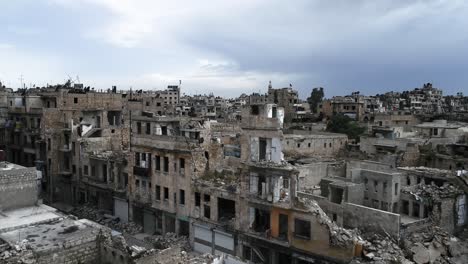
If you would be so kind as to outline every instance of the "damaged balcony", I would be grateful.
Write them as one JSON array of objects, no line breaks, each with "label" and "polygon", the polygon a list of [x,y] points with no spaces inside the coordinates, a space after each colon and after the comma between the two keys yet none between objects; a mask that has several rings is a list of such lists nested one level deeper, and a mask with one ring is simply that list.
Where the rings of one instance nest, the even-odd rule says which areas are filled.
[{"label": "damaged balcony", "polygon": [[249,193],[251,198],[259,202],[278,205],[279,207],[286,208],[291,208],[291,180],[289,176],[283,176],[268,174],[264,174],[251,172],[249,182]]}]

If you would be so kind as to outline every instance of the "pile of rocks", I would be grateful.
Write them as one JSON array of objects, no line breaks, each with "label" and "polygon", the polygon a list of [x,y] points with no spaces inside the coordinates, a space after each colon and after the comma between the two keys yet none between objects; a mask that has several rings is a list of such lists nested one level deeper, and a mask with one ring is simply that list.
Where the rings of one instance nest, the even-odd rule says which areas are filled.
[{"label": "pile of rocks", "polygon": [[363,248],[363,258],[359,260],[355,260],[354,264],[355,263],[365,262],[370,263],[412,263],[406,259],[404,253],[396,243],[392,239],[374,233],[370,235],[364,235],[365,239],[362,244]]},{"label": "pile of rocks", "polygon": [[156,235],[148,237],[145,237],[145,241],[152,244],[155,249],[161,249],[159,250],[165,249],[176,246],[178,246],[183,250],[188,251],[186,250],[190,250],[190,246],[189,242],[187,238],[183,236],[178,236],[174,233],[168,233],[164,235]]},{"label": "pile of rocks", "polygon": [[35,260],[31,250],[28,244],[28,240],[24,239],[17,244],[11,247],[10,246],[6,244],[2,244],[0,248],[0,263],[35,263]]},{"label": "pile of rocks", "polygon": [[402,193],[407,193],[413,195],[418,200],[426,199],[429,198],[434,201],[438,201],[444,197],[451,197],[459,194],[463,194],[463,191],[459,188],[451,184],[446,183],[442,186],[438,186],[434,184],[429,185],[421,183],[421,184],[406,187],[402,189]]},{"label": "pile of rocks", "polygon": [[301,198],[297,197],[296,204],[298,206],[305,209],[318,216],[318,220],[321,225],[327,226],[330,234],[330,243],[333,245],[343,247],[350,247],[354,246],[355,242],[361,240],[358,234],[358,229],[346,229],[339,226],[329,218],[326,214],[320,207],[315,200],[307,198]]},{"label": "pile of rocks", "polygon": [[432,226],[426,229],[421,232],[415,233],[403,241],[403,247],[407,256],[411,257],[415,263],[468,263],[468,242],[449,235],[449,234],[437,226]]},{"label": "pile of rocks", "polygon": [[106,213],[106,211],[99,210],[95,207],[84,205],[85,206],[75,207],[71,213],[79,218],[85,218],[93,221],[123,233],[134,234],[142,232],[142,227],[133,222],[129,222],[127,223],[121,222],[119,218]]}]

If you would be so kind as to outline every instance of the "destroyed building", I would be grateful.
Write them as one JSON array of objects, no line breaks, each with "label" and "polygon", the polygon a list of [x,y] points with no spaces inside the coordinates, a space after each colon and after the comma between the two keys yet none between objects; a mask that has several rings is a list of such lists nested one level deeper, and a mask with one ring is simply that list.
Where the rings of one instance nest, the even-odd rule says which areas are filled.
[{"label": "destroyed building", "polygon": [[[1,248],[9,248],[7,255],[13,261],[32,255],[41,255],[52,264],[66,261],[68,252],[78,260],[87,263],[97,260],[110,263],[150,263],[155,260],[203,263],[207,260],[228,263],[347,263],[353,260],[398,261],[419,257],[419,252],[407,257],[401,242],[413,240],[415,234],[432,228],[447,239],[465,231],[467,222],[466,124],[460,122],[442,121],[421,122],[407,108],[400,111],[388,110],[382,96],[366,96],[356,93],[323,101],[321,111],[330,117],[337,113],[344,113],[369,128],[358,144],[349,145],[347,135],[325,132],[326,122],[311,122],[305,117],[310,111],[292,88],[274,89],[270,85],[267,93],[244,94],[234,100],[212,95],[181,96],[180,84],[161,91],[117,91],[116,87],[103,92],[67,82],[61,85],[15,91],[0,88],[0,157],[20,165],[4,165],[0,178],[14,171],[25,171],[15,181],[16,187],[2,188],[0,226]],[[75,246],[88,253],[79,258],[74,251]],[[68,216],[65,212],[70,212],[86,220]],[[120,232],[127,241],[125,247],[119,237]],[[386,252],[375,245],[392,248]],[[35,235],[43,232],[45,238],[39,239]],[[58,253],[59,247],[65,248],[63,255]],[[56,254],[56,262],[48,260]]]}]

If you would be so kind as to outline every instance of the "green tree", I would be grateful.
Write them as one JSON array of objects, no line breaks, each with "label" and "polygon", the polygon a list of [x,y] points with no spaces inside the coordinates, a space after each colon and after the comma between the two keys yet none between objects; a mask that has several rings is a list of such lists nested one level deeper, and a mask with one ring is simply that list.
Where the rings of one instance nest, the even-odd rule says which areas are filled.
[{"label": "green tree", "polygon": [[312,93],[311,91],[311,96],[307,98],[307,102],[309,103],[311,110],[313,113],[317,113],[317,108],[320,102],[321,103],[323,101],[324,95],[324,88],[320,87],[316,88],[313,88]]},{"label": "green tree", "polygon": [[327,125],[327,131],[331,132],[338,133],[346,134],[350,139],[354,139],[358,140],[361,135],[365,132],[365,128],[358,125],[358,123],[354,121],[349,117],[345,115],[341,114],[335,114],[329,121]]}]

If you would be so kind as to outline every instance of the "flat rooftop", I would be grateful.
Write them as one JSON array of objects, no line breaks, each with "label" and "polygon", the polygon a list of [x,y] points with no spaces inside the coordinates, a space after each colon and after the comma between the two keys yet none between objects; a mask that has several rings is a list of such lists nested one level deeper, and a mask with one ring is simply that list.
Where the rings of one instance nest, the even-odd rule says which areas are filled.
[{"label": "flat rooftop", "polygon": [[42,204],[38,206],[23,207],[22,208],[5,211],[0,212],[0,233],[9,231],[15,229],[38,224],[57,220],[63,217],[62,215],[58,213],[56,209]]},{"label": "flat rooftop", "polygon": [[102,226],[89,220],[85,219],[77,220],[60,218],[55,221],[25,227],[9,231],[4,233],[0,233],[0,238],[2,239],[11,245],[17,244],[26,239],[33,252],[62,250],[74,245],[78,241],[89,240],[91,241],[95,239],[99,231]]},{"label": "flat rooftop", "polygon": [[8,171],[18,169],[25,169],[26,167],[19,165],[11,163],[4,161],[0,161],[0,171]]}]

